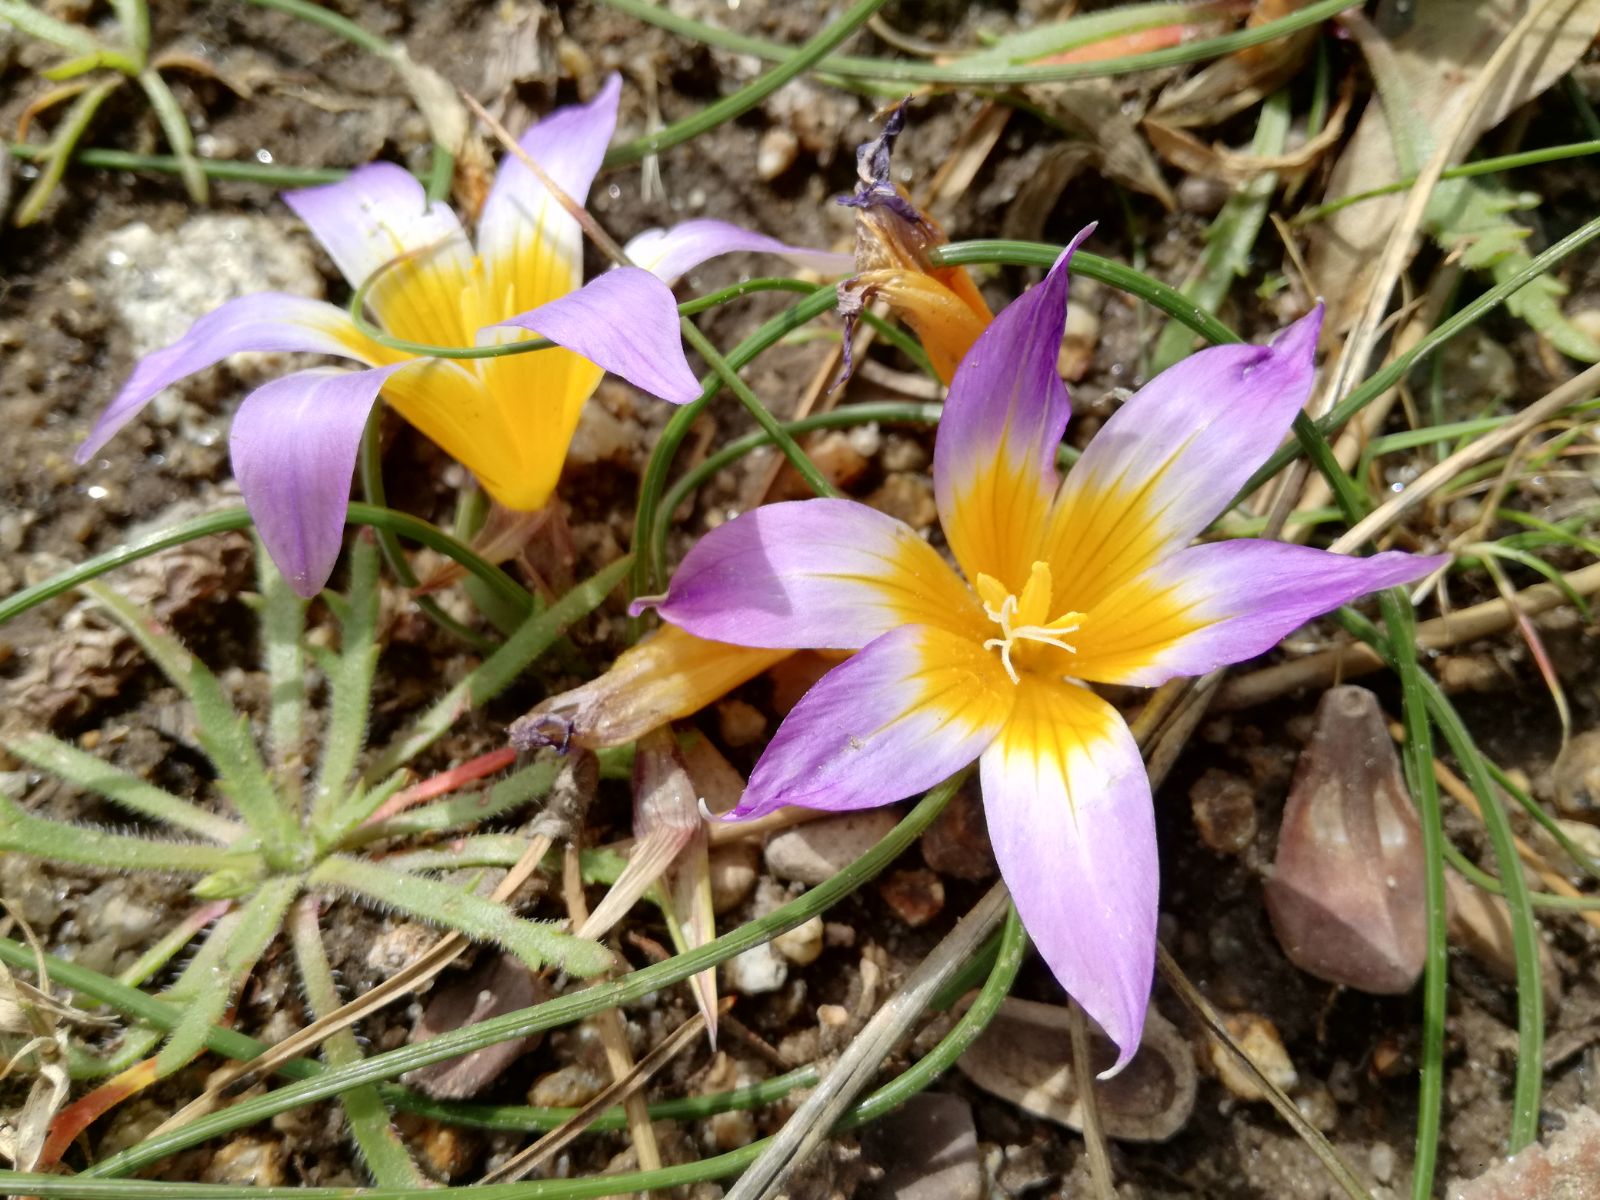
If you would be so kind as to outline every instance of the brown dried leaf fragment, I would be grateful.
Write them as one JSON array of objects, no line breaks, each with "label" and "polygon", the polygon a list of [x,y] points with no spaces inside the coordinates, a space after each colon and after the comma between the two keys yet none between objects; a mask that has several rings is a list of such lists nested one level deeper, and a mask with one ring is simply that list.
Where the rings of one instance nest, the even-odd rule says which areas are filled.
[{"label": "brown dried leaf fragment", "polygon": [[1265,886],[1268,913],[1284,954],[1300,969],[1326,980],[1378,995],[1409,991],[1423,968],[1426,949],[1423,858],[1420,826],[1405,787],[1399,762],[1376,698],[1364,688],[1344,686],[1331,689],[1318,706],[1314,734],[1300,758],[1284,813],[1275,864]]},{"label": "brown dried leaf fragment", "polygon": [[[1068,1008],[1008,998],[983,1034],[956,1064],[974,1084],[1030,1113],[1082,1132],[1083,1117],[1071,1055]],[[1147,1012],[1140,1048],[1124,1071],[1094,1086],[1099,1113],[1106,1136],[1124,1141],[1157,1142],[1168,1140],[1184,1127],[1194,1107],[1198,1079],[1192,1051],[1177,1029],[1152,1007]],[[1109,1068],[1117,1057],[1116,1048],[1091,1022],[1091,1063],[1096,1072]]]}]

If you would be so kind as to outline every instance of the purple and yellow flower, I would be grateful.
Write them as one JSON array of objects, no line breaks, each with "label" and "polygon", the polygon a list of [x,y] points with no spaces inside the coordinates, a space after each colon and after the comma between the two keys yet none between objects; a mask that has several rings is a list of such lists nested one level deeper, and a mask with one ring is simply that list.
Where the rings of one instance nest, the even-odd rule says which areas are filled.
[{"label": "purple and yellow flower", "polygon": [[1025,926],[1056,977],[1120,1048],[1119,1068],[1136,1052],[1150,991],[1156,937],[1158,869],[1149,780],[1125,720],[1090,684],[1154,686],[1259,655],[1306,621],[1367,592],[1418,579],[1442,560],[1389,552],[1361,559],[1257,539],[1190,545],[1283,439],[1311,388],[1320,309],[1285,329],[1268,346],[1234,345],[1204,350],[1150,381],[1110,419],[1061,482],[1053,465],[1071,408],[1055,367],[1066,314],[1068,248],[1043,282],[999,314],[959,366],[937,433],[933,474],[941,526],[957,567],[907,525],[852,500],[816,499],[760,507],[711,532],[685,556],[658,611],[698,637],[757,647],[855,650],[792,709],[758,763],[733,818],[754,818],[786,804],[841,811],[886,804],[922,791],[977,759],[992,845]]},{"label": "purple and yellow flower", "polygon": [[[369,337],[343,308],[303,297],[268,292],[236,299],[200,319],[181,340],[144,358],[78,450],[78,462],[87,462],[163,388],[242,350],[325,353],[365,364],[366,370],[311,369],[269,382],[246,397],[233,421],[230,442],[234,471],[263,540],[280,569],[302,595],[314,595],[330,575],[341,544],[351,474],[367,415],[380,392],[408,421],[472,471],[492,498],[507,509],[528,512],[544,507],[555,487],[583,405],[608,370],[668,402],[683,403],[701,391],[683,352],[671,282],[708,258],[732,251],[776,252],[836,273],[849,267],[849,258],[804,250],[721,222],[700,220],[642,235],[626,248],[638,266],[616,268],[582,284],[582,233],[577,220],[528,167],[515,157],[503,161],[481,215],[474,247],[448,204],[427,201],[419,181],[393,163],[370,164],[336,184],[287,193],[284,197],[355,289],[367,285],[366,303],[381,329],[392,338],[425,345],[469,348],[539,334],[557,345],[549,350],[490,358],[448,360],[391,348]],[[621,79],[612,75],[591,103],[557,110],[528,130],[519,145],[567,197],[584,202],[616,124]]]}]

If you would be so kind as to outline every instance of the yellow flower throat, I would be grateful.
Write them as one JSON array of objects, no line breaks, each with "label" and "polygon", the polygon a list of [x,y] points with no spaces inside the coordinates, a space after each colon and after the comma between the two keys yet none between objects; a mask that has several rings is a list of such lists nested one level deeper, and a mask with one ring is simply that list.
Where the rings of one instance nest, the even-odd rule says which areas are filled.
[{"label": "yellow flower throat", "polygon": [[976,588],[983,603],[986,616],[1000,627],[1001,636],[984,641],[984,649],[998,648],[1003,666],[1013,683],[1021,682],[1012,656],[1023,657],[1025,650],[1018,642],[1047,645],[1071,653],[1076,653],[1076,648],[1065,640],[1065,636],[1079,630],[1084,613],[1069,611],[1047,621],[1053,588],[1050,566],[1042,561],[1034,561],[1029,578],[1020,595],[1009,593],[1000,581],[981,572],[976,579]]}]

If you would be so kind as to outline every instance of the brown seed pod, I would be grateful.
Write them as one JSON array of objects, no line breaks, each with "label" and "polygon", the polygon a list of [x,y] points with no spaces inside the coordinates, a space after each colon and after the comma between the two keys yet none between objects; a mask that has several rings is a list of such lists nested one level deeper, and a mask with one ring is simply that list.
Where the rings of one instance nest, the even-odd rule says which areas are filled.
[{"label": "brown seed pod", "polygon": [[1275,862],[1265,886],[1267,908],[1277,938],[1288,958],[1301,969],[1322,979],[1379,995],[1409,991],[1423,968],[1426,946],[1422,833],[1376,698],[1364,688],[1344,686],[1331,689],[1319,704],[1313,736],[1300,758],[1284,812]]}]

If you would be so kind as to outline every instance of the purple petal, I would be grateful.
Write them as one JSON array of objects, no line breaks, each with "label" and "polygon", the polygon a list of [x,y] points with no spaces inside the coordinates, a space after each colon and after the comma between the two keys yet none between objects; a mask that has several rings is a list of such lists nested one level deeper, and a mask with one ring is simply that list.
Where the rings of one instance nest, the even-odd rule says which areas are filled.
[{"label": "purple petal", "polygon": [[1180,551],[1110,594],[1090,611],[1077,638],[1077,654],[1070,665],[1074,676],[1095,681],[1152,687],[1178,676],[1198,675],[1261,655],[1307,621],[1367,593],[1418,580],[1450,561],[1448,557],[1386,552],[1367,557],[1353,557],[1291,544],[1244,539],[1199,545]]},{"label": "purple petal", "polygon": [[844,275],[854,269],[854,256],[789,245],[769,236],[725,222],[711,219],[698,219],[682,223],[669,229],[652,229],[639,234],[626,244],[623,252],[637,266],[650,271],[669,285],[674,285],[687,273],[711,258],[734,252],[768,253],[781,256],[801,267],[826,275]]},{"label": "purple petal", "polygon": [[788,715],[758,762],[738,806],[728,816],[734,819],[756,817],[788,804],[838,811],[881,806],[923,791],[967,765],[983,751],[1003,725],[1015,691],[994,657],[976,642],[934,627],[907,625],[884,634],[823,677]]},{"label": "purple petal", "polygon": [[1163,372],[1132,397],[1095,436],[1068,475],[1054,507],[1045,551],[1056,573],[1057,590],[1075,610],[1085,611],[1113,588],[1187,544],[1210,524],[1252,473],[1280,445],[1313,386],[1315,349],[1322,318],[1321,306],[1283,331],[1268,346],[1228,345],[1202,350]]},{"label": "purple petal", "polygon": [[634,384],[641,389],[677,405],[698,397],[702,390],[684,355],[677,304],[669,288],[651,273],[638,268],[618,268],[597,277],[579,289],[501,323],[499,327],[516,327],[533,331]]},{"label": "purple petal", "polygon": [[1043,282],[1005,308],[963,357],[954,377],[938,429],[934,460],[934,484],[942,526],[955,554],[969,578],[988,573],[1018,593],[1026,582],[1057,484],[1054,459],[1070,415],[1070,403],[1057,367],[1067,308],[1068,266],[1073,251],[1095,228],[1085,228],[1061,254]]},{"label": "purple petal", "polygon": [[333,184],[284,193],[284,200],[325,248],[351,287],[358,288],[385,265],[396,263],[373,283],[366,298],[369,306],[390,332],[402,337],[457,345],[465,335],[458,308],[438,306],[441,295],[453,303],[472,276],[472,248],[454,212],[443,201],[428,202],[421,182],[394,163],[378,162],[357,169],[346,179]]},{"label": "purple petal", "polygon": [[989,833],[999,867],[1025,927],[1056,978],[1121,1050],[1113,1072],[1126,1065],[1138,1048],[1153,976],[1158,908],[1158,863],[1149,783],[1136,744],[1117,711],[1089,690],[1024,674],[1009,721],[981,759],[981,782]]},{"label": "purple petal", "polygon": [[141,358],[125,385],[102,413],[74,456],[79,464],[85,463],[162,389],[235,353],[250,351],[302,352],[331,354],[367,360],[371,345],[343,310],[322,301],[286,294],[269,292],[240,297],[199,318],[178,342]]},{"label": "purple petal", "polygon": [[308,598],[317,594],[331,574],[341,547],[353,469],[366,418],[385,380],[405,363],[356,372],[323,369],[301,372],[270,382],[249,395],[240,406],[231,426],[230,447],[234,472],[268,554],[297,593]]},{"label": "purple petal", "polygon": [[[478,223],[478,247],[490,276],[490,294],[497,298],[512,294],[513,310],[530,307],[575,288],[581,279],[582,235],[577,222],[517,156],[508,154],[500,161],[493,186]],[[621,88],[621,77],[613,72],[590,103],[556,109],[525,132],[518,145],[569,198],[583,206],[615,129]],[[559,275],[548,287],[537,276],[548,272]]]},{"label": "purple petal", "polygon": [[977,600],[932,547],[906,524],[859,503],[841,499],[816,499],[763,505],[710,532],[693,547],[678,568],[659,611],[666,620],[704,639],[753,647],[858,649],[896,627],[917,623],[959,629],[980,642],[990,635]]}]

